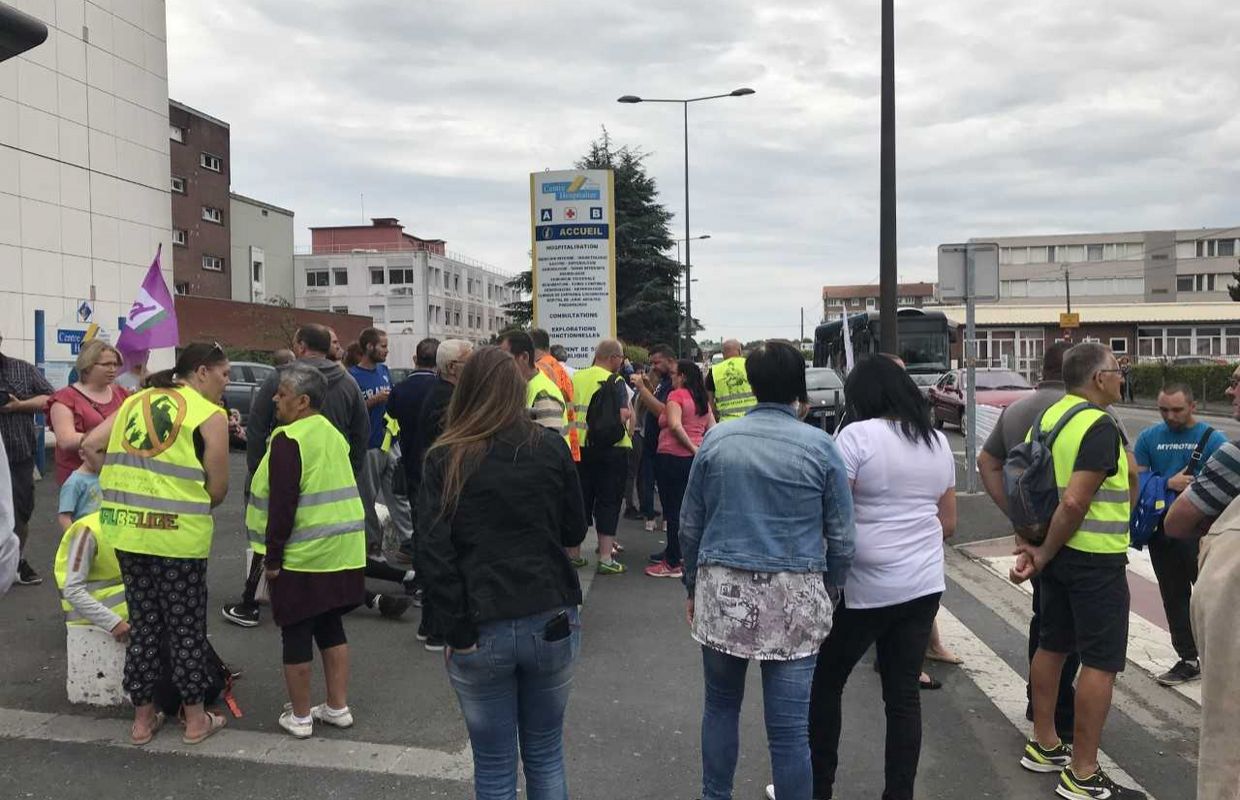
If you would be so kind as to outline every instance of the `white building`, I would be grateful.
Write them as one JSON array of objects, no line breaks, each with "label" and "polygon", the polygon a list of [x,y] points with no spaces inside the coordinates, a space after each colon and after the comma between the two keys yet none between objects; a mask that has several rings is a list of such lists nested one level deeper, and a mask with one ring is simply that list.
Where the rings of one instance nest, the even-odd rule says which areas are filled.
[{"label": "white building", "polygon": [[389,366],[402,368],[411,366],[416,342],[426,337],[467,339],[479,343],[488,341],[509,324],[504,305],[518,297],[506,284],[512,278],[495,268],[446,251],[443,240],[421,239],[404,232],[397,219],[377,218],[372,226],[349,226],[312,229],[313,243],[308,254],[295,255],[296,307],[366,315],[389,334]]},{"label": "white building", "polygon": [[231,296],[234,301],[265,303],[283,300],[292,305],[295,296],[293,255],[294,225],[294,212],[277,206],[230,192],[229,234],[231,245]]},{"label": "white building", "polygon": [[[107,334],[115,337],[118,319],[126,313],[159,246],[163,244],[165,280],[172,285],[167,58],[164,0],[128,0],[100,5],[83,0],[6,0],[9,4],[47,24],[49,39],[21,56],[0,63],[0,326],[6,354],[33,360],[35,310],[44,310],[49,329],[63,319],[72,322],[84,300]],[[156,367],[171,363],[171,350],[155,353]],[[49,352],[49,358],[67,355]]]}]

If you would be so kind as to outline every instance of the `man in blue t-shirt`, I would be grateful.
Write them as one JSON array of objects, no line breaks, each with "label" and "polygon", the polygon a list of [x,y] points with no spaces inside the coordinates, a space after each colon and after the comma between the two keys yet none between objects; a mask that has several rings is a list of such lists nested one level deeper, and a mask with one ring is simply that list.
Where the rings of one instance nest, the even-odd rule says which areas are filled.
[{"label": "man in blue t-shirt", "polygon": [[[1202,466],[1218,448],[1227,443],[1224,435],[1195,419],[1196,406],[1192,390],[1187,384],[1175,383],[1164,386],[1158,395],[1158,406],[1163,420],[1142,432],[1136,440],[1133,453],[1140,472],[1150,471],[1167,479],[1168,488],[1177,493],[1185,491]],[[1179,661],[1156,680],[1171,687],[1200,677],[1197,649],[1191,627],[1190,604],[1192,586],[1196,579],[1199,545],[1198,540],[1173,539],[1159,530],[1149,542],[1150,559],[1157,578],[1171,636]],[[1204,440],[1200,457],[1194,461],[1193,455]]]},{"label": "man in blue t-shirt", "polygon": [[382,551],[382,528],[374,506],[381,493],[395,527],[399,543],[406,543],[412,537],[412,516],[408,497],[395,492],[394,478],[398,467],[399,445],[394,441],[389,449],[383,450],[386,428],[385,412],[392,387],[390,373],[386,364],[388,345],[386,333],[376,328],[367,328],[360,333],[358,341],[362,351],[359,363],[348,370],[359,386],[369,414],[370,434],[364,467],[359,476],[358,486],[366,512],[366,531],[368,554],[377,555]]}]

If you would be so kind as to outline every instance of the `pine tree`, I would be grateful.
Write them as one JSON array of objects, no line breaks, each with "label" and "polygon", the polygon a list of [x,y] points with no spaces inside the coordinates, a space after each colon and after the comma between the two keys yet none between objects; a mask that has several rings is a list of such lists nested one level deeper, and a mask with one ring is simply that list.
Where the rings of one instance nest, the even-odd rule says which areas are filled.
[{"label": "pine tree", "polygon": [[[605,128],[601,137],[590,144],[589,152],[574,165],[579,169],[612,169],[615,175],[617,328],[620,339],[633,344],[667,343],[675,347],[678,321],[683,311],[673,294],[681,267],[665,254],[675,243],[669,225],[672,215],[657,199],[658,192],[655,180],[647,174],[643,161],[648,154],[627,145],[616,148]],[[533,308],[530,300],[506,304],[506,310],[517,325],[529,325]],[[532,273],[526,270],[507,285],[526,293],[532,292]],[[695,320],[691,331],[685,326],[687,334],[700,329]]]}]

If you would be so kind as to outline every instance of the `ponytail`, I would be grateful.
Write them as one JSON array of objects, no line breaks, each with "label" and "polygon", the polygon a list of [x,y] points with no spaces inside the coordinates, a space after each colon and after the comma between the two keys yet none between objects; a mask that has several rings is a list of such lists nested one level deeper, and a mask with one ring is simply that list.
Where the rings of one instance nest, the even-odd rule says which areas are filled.
[{"label": "ponytail", "polygon": [[167,369],[149,375],[143,383],[144,388],[172,389],[179,385],[176,377],[176,373],[175,369]]},{"label": "ponytail", "polygon": [[227,354],[218,342],[206,343],[199,342],[190,344],[182,350],[173,369],[165,370],[149,375],[143,385],[148,388],[171,389],[181,384],[200,367],[211,367],[228,361]]}]

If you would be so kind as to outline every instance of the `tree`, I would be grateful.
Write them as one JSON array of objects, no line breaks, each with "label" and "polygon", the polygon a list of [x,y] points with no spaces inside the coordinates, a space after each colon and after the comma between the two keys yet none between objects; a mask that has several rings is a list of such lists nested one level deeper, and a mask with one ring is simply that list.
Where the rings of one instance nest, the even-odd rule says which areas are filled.
[{"label": "tree", "polygon": [[[656,182],[647,173],[643,162],[648,154],[627,145],[616,148],[605,128],[600,138],[591,143],[589,152],[574,165],[579,169],[612,169],[615,177],[617,334],[626,342],[638,344],[676,343],[678,321],[682,322],[684,334],[689,337],[702,327],[695,320],[690,324],[683,324],[683,309],[673,296],[681,266],[665,255],[674,242],[669,226],[672,215],[659,201]],[[528,325],[532,320],[532,301],[519,301],[506,304],[505,309],[517,324]],[[508,286],[527,294],[532,293],[532,272],[525,271],[509,282]]]},{"label": "tree", "polygon": [[1232,273],[1232,278],[1236,282],[1227,286],[1228,293],[1233,301],[1240,301],[1240,259],[1237,259],[1237,270]]}]

